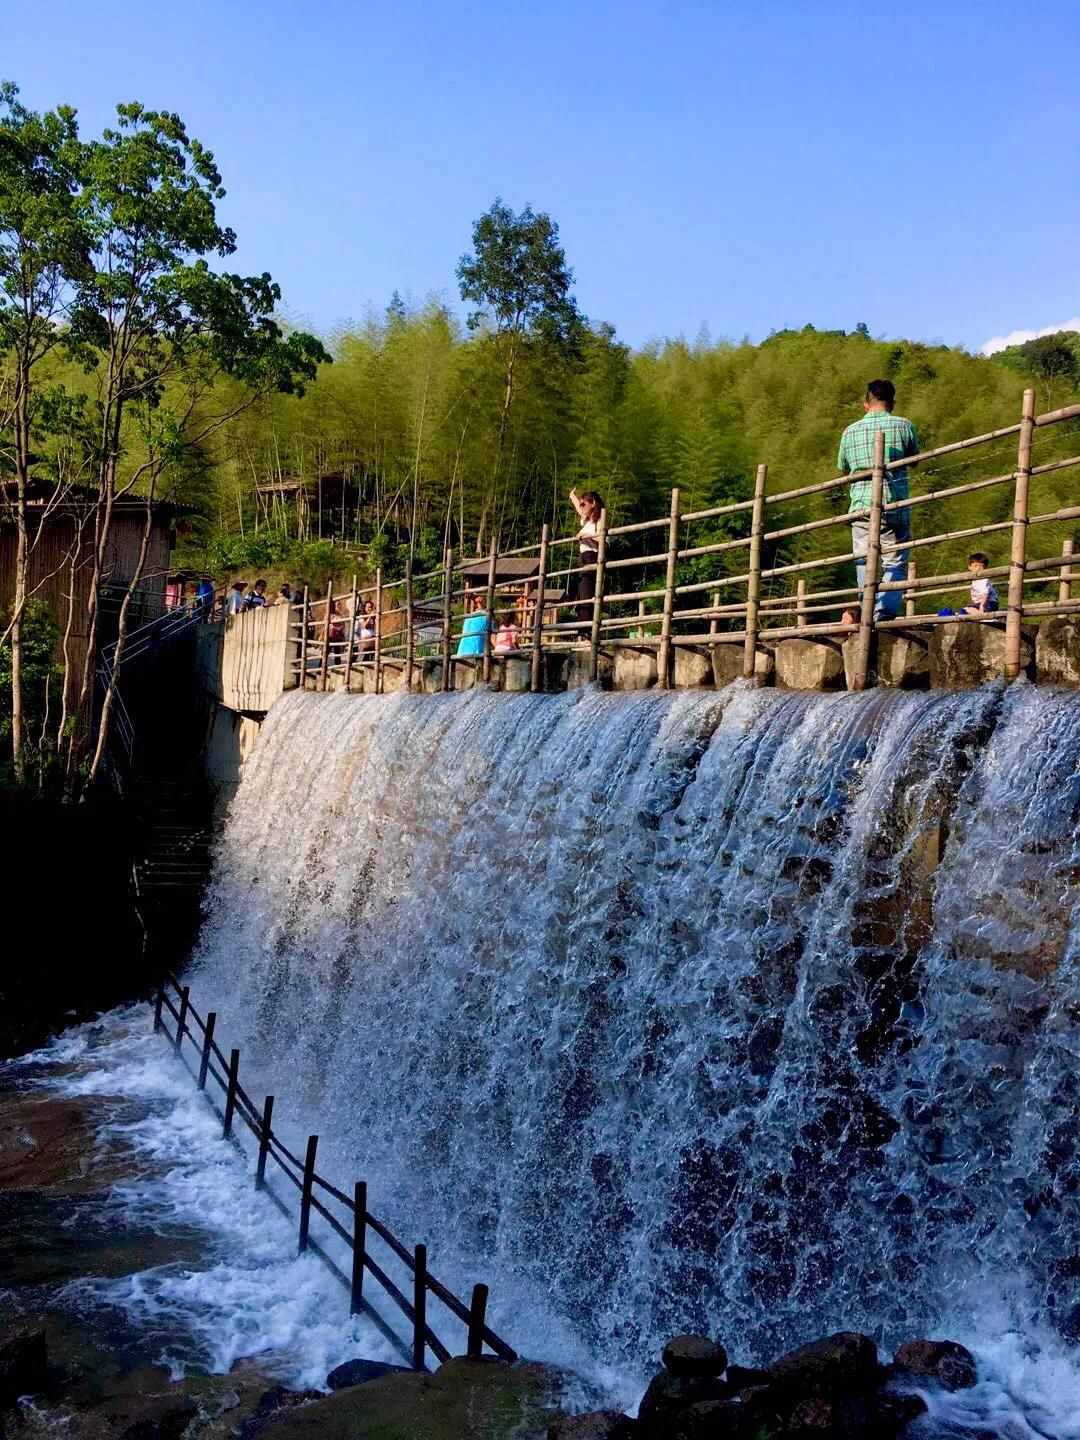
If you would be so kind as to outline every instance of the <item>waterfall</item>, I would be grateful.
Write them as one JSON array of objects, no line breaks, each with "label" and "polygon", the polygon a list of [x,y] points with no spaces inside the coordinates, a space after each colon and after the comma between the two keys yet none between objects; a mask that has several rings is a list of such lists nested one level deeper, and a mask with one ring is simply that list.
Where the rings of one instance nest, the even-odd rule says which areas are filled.
[{"label": "waterfall", "polygon": [[796,694],[734,686],[716,693],[406,696],[289,695],[275,705],[245,769],[218,854],[192,994],[243,1054],[249,1089],[274,1089],[283,1123],[324,1136],[325,1171],[343,1184],[366,1178],[373,1208],[410,1240],[428,1240],[435,1268],[450,1281],[488,1280],[496,1327],[524,1352],[638,1376],[670,1332],[704,1328],[747,1361],[838,1328],[864,1328],[886,1346],[913,1335],[1038,1329],[1080,1339],[1080,944],[1080,696],[1020,684],[965,693]]}]

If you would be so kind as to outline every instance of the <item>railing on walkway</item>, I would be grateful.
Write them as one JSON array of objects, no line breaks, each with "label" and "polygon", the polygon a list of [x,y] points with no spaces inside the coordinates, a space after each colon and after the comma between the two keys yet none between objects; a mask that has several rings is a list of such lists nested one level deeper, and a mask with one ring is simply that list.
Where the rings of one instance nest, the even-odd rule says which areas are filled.
[{"label": "railing on walkway", "polygon": [[[1010,561],[985,569],[983,579],[1007,581],[1007,602],[999,613],[966,617],[972,623],[1005,625],[1005,678],[1021,673],[1022,623],[1080,610],[1072,595],[1072,537],[1054,554],[1033,554],[1029,537],[1041,527],[1080,520],[1080,503],[1031,514],[1032,482],[1080,464],[1080,452],[1033,463],[1034,436],[1060,426],[1063,437],[1076,436],[1080,404],[1036,415],[1034,390],[1028,389],[1018,422],[887,463],[880,432],[871,469],[770,494],[767,467],[758,465],[752,498],[684,512],[679,489],[673,489],[667,516],[610,528],[602,515],[595,561],[582,562],[574,535],[553,540],[546,524],[536,544],[488,554],[485,585],[468,585],[485,562],[459,559],[448,549],[440,569],[385,582],[381,570],[372,585],[317,597],[307,593],[293,609],[291,631],[298,652],[291,671],[301,683],[326,690],[331,675],[342,676],[348,689],[367,671],[364,687],[380,692],[387,669],[398,668],[408,689],[422,660],[439,660],[439,689],[452,689],[455,665],[468,664],[490,680],[495,605],[510,601],[522,619],[517,646],[507,653],[529,663],[529,689],[543,689],[544,651],[588,651],[590,678],[598,678],[601,646],[655,648],[660,686],[671,685],[675,649],[742,645],[744,677],[753,678],[758,644],[795,637],[834,642],[857,636],[853,688],[863,689],[871,677],[874,636],[890,630],[911,630],[943,623],[951,617],[917,611],[919,601],[968,589],[972,575],[957,568],[923,575],[910,557],[902,579],[884,578],[882,535],[895,511],[915,512],[977,491],[1011,488],[1009,512],[999,520],[912,538],[892,548],[904,555],[1009,531]],[[769,508],[833,495],[859,480],[870,483],[868,507],[767,529]],[[795,537],[855,522],[867,524],[866,557],[849,547],[820,558],[785,560],[783,550]],[[1016,462],[1006,471],[957,484],[939,484],[937,477],[957,457],[1017,440]],[[464,612],[470,603],[488,615],[482,655],[466,659],[455,654]],[[746,568],[680,584],[679,564],[745,554]],[[663,547],[641,555],[611,555],[610,547],[656,531],[663,532]],[[721,521],[744,532],[729,538],[691,545],[693,527]],[[902,468],[914,471],[910,498],[887,500],[888,473]],[[866,558],[864,586],[827,583],[838,567]],[[528,578],[497,579],[504,561],[536,560]],[[880,602],[899,590],[905,614],[876,615]],[[1024,601],[1025,586],[1058,585],[1054,598]],[[595,594],[578,598],[566,592],[586,575]],[[743,587],[746,596],[722,603],[722,591]],[[826,579],[825,589],[807,589],[815,572]],[[568,549],[579,563],[561,564],[556,552]],[[619,584],[622,572],[637,579],[637,589]]]},{"label": "railing on walkway", "polygon": [[[486,1324],[488,1286],[475,1284],[468,1306],[429,1271],[426,1245],[417,1244],[411,1252],[367,1207],[367,1182],[356,1182],[351,1198],[316,1172],[318,1136],[309,1136],[303,1161],[287,1148],[273,1130],[274,1095],[266,1096],[260,1111],[239,1081],[240,1051],[233,1048],[227,1058],[215,1038],[216,1014],[209,1011],[204,1021],[190,1001],[190,990],[171,976],[156,994],[153,1029],[167,1038],[213,1107],[218,1110],[206,1086],[212,1079],[224,1094],[223,1139],[232,1139],[235,1120],[241,1120],[259,1143],[254,1185],[288,1216],[290,1210],[266,1183],[267,1164],[271,1160],[299,1192],[298,1251],[316,1253],[350,1292],[351,1314],[365,1314],[414,1369],[423,1371],[428,1350],[442,1363],[452,1355],[428,1321],[428,1296],[436,1298],[466,1329],[467,1356],[481,1358],[485,1345],[498,1357],[513,1363],[517,1353]],[[410,1323],[412,1344],[404,1343],[365,1297],[365,1277],[369,1274]],[[347,1276],[310,1234],[313,1212],[351,1249],[351,1273]],[[387,1250],[383,1263],[400,1263],[406,1272],[401,1289],[370,1249],[372,1236]],[[198,1058],[197,1072],[188,1064],[182,1047],[189,1040]],[[175,1032],[170,1034],[165,1012],[175,1020]],[[333,1202],[344,1212],[344,1221],[330,1207]]]}]

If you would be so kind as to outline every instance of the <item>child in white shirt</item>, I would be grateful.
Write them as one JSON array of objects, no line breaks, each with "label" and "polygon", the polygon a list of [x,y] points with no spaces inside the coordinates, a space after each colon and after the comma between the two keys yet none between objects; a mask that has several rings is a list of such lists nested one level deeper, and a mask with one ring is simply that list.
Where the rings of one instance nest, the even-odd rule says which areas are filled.
[{"label": "child in white shirt", "polygon": [[972,576],[971,593],[971,603],[963,608],[961,614],[978,615],[996,612],[1000,606],[996,589],[990,580],[982,574],[989,566],[989,559],[983,552],[975,552],[969,556],[967,567]]}]

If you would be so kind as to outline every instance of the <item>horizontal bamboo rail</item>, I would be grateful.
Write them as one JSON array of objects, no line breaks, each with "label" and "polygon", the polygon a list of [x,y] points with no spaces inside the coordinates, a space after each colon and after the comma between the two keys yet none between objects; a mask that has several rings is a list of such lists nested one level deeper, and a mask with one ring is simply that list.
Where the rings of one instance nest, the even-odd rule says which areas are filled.
[{"label": "horizontal bamboo rail", "polygon": [[[754,647],[788,637],[841,638],[853,631],[850,620],[819,621],[827,613],[862,609],[860,656],[866,655],[856,666],[856,683],[869,683],[873,633],[902,619],[908,627],[935,624],[943,617],[915,612],[920,598],[942,594],[971,582],[968,572],[918,573],[910,553],[1011,531],[1010,563],[987,568],[985,578],[1009,581],[1009,672],[1016,673],[1019,627],[1025,617],[1073,612],[1062,580],[1057,601],[1024,602],[1024,590],[1042,571],[1064,571],[1061,555],[1029,557],[1030,537],[1041,526],[1080,520],[1080,504],[1031,515],[1030,488],[1037,478],[1080,466],[1080,453],[1033,464],[1031,437],[1055,425],[1080,420],[1080,405],[1035,416],[1033,394],[1025,391],[1022,420],[844,476],[697,510],[679,510],[675,491],[669,516],[604,527],[605,545],[599,570],[591,557],[565,556],[570,564],[554,562],[560,548],[577,547],[576,535],[552,538],[547,531],[536,544],[491,551],[486,559],[457,559],[448,551],[439,569],[361,587],[314,601],[306,590],[294,628],[298,644],[292,673],[300,682],[326,689],[329,675],[343,675],[347,688],[356,676],[373,671],[376,692],[388,668],[412,688],[418,666],[434,664],[439,689],[453,689],[456,666],[477,666],[487,680],[500,653],[530,656],[530,689],[542,689],[544,649],[588,651],[590,674],[599,675],[599,645],[629,645],[615,638],[620,631],[635,631],[646,648],[654,639],[660,653],[660,684],[669,683],[671,653],[680,645],[724,645],[743,639],[747,671]],[[989,489],[1012,486],[1012,517],[892,542],[893,516]],[[858,558],[853,548],[805,560],[785,549],[796,538],[854,523],[880,528],[881,544],[868,555],[866,586],[827,584],[838,568]],[[858,480],[875,484],[875,475],[883,480],[879,504],[765,529],[766,508],[836,491]],[[960,483],[940,483],[933,463],[1017,436],[1019,445],[1015,468]],[[892,472],[921,467],[933,483],[921,493],[889,499],[883,487]],[[464,638],[461,616],[475,600],[487,614],[478,656],[457,653]],[[516,610],[519,646],[496,651],[492,640],[495,615],[503,604]],[[745,567],[699,581],[687,578],[681,566],[745,554]],[[357,637],[353,620],[335,612],[346,599],[350,616],[371,596],[379,616],[374,639]],[[694,524],[730,516],[744,533],[692,544]],[[636,555],[611,553],[622,537],[644,537],[667,529],[667,547]],[[536,573],[499,578],[500,562],[535,557]],[[585,607],[574,593],[578,578],[592,574],[598,580]],[[610,583],[618,572],[657,579],[634,589]],[[890,593],[901,591],[903,617],[881,614]],[[708,634],[687,633],[695,621],[709,621]],[[721,600],[730,588],[745,588],[745,598]],[[824,589],[807,587],[814,574],[826,576]],[[908,563],[902,579],[893,578],[898,557]],[[707,595],[710,603],[694,605],[693,597]],[[794,615],[796,626],[775,624]]]},{"label": "horizontal bamboo rail", "polygon": [[[254,1189],[271,1199],[286,1216],[290,1209],[269,1186],[265,1175],[270,1159],[299,1194],[298,1253],[310,1252],[319,1257],[350,1292],[350,1314],[365,1314],[415,1370],[424,1370],[428,1349],[442,1363],[452,1355],[427,1320],[427,1295],[434,1295],[466,1329],[467,1354],[479,1359],[486,1345],[497,1357],[513,1363],[517,1353],[486,1324],[488,1286],[476,1284],[468,1305],[433,1275],[428,1267],[426,1245],[407,1248],[385,1223],[367,1210],[367,1182],[356,1182],[351,1197],[316,1172],[318,1136],[309,1136],[303,1161],[287,1148],[272,1128],[275,1097],[268,1094],[260,1111],[239,1081],[240,1050],[233,1048],[227,1061],[215,1035],[217,1015],[210,1011],[204,1021],[190,1001],[190,990],[170,975],[156,993],[153,1009],[153,1029],[164,1036],[214,1109],[218,1109],[206,1085],[211,1078],[225,1094],[222,1138],[232,1140],[234,1123],[238,1117],[258,1142]],[[411,1334],[406,1344],[364,1296],[364,1276],[369,1273],[410,1324]],[[312,1215],[318,1215],[351,1250],[350,1275],[345,1275],[322,1246],[310,1237]],[[371,1253],[368,1238],[373,1233],[407,1269],[411,1299]],[[199,1058],[197,1075],[182,1050],[188,1040]],[[344,1220],[318,1197],[317,1190],[346,1211]],[[175,1035],[169,1032],[165,1012],[176,1022]],[[179,997],[179,1006],[174,1005],[170,989]]]}]

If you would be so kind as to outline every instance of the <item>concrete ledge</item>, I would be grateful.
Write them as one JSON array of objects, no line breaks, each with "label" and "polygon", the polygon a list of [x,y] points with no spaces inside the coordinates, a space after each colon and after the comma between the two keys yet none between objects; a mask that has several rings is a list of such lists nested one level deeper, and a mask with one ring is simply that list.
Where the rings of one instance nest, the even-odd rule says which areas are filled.
[{"label": "concrete ledge", "polygon": [[675,645],[672,672],[672,682],[676,688],[712,688],[714,684],[713,663],[708,648],[689,648]]},{"label": "concrete ledge", "polygon": [[[870,669],[869,684],[887,688],[910,689],[924,689],[930,686],[928,643],[925,638],[902,631],[883,631],[874,637]],[[858,641],[858,635],[851,635],[843,642],[842,651],[846,686],[849,690],[853,688]]]},{"label": "concrete ledge", "polygon": [[613,688],[619,691],[636,691],[655,687],[658,683],[657,652],[650,647],[635,648],[619,647],[614,653],[613,676]]},{"label": "concrete ledge", "polygon": [[[970,621],[961,621],[934,626],[929,643],[930,685],[936,689],[971,689],[1003,677],[1005,662],[1005,626],[1003,620],[999,626]],[[1024,633],[1021,642],[1021,668],[1027,672],[1032,666],[1034,648],[1029,633]]]},{"label": "concrete ledge", "polygon": [[835,641],[792,638],[777,642],[774,654],[776,684],[781,689],[822,691],[843,689],[845,685],[845,666],[841,646]]},{"label": "concrete ledge", "polygon": [[[719,689],[743,677],[744,645],[739,642],[719,645],[712,647],[713,684]],[[774,657],[771,649],[759,648],[755,654],[755,684],[762,686],[772,683],[775,669]]]},{"label": "concrete ledge", "polygon": [[1080,616],[1064,615],[1049,618],[1038,629],[1035,667],[1037,680],[1045,684],[1080,688]]}]

